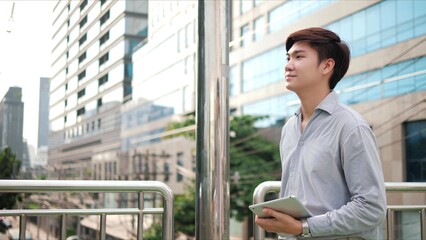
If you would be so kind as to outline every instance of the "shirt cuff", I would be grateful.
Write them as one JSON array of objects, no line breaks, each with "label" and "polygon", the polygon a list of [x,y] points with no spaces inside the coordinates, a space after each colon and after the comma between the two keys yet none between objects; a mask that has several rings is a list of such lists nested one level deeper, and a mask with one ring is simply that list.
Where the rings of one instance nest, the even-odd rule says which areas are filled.
[{"label": "shirt cuff", "polygon": [[314,216],[307,219],[310,231],[313,237],[314,236],[327,236],[332,234],[330,228],[331,224],[330,220],[325,213],[322,215]]}]

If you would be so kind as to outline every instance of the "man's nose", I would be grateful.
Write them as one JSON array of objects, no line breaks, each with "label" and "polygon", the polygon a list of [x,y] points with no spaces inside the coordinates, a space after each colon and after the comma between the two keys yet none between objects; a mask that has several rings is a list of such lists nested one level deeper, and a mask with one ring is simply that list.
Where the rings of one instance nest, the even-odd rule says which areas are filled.
[{"label": "man's nose", "polygon": [[285,67],[285,71],[290,71],[294,70],[294,66],[290,61],[286,63]]}]

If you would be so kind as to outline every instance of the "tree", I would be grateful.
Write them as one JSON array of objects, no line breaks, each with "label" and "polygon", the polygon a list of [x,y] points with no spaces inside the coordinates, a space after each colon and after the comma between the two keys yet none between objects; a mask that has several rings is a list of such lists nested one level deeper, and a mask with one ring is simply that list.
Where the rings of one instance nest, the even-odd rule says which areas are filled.
[{"label": "tree", "polygon": [[[252,204],[253,198],[252,198],[255,187],[265,181],[280,180],[281,169],[278,145],[267,140],[261,136],[262,130],[255,128],[255,123],[260,120],[266,118],[262,116],[246,116],[238,116],[233,118],[230,123],[230,131],[236,135],[230,138],[230,171],[231,175],[230,196],[230,210],[231,216],[236,218],[237,220],[242,221],[247,217],[251,217],[252,213],[247,207]],[[274,130],[279,130],[275,128]]]},{"label": "tree", "polygon": [[[0,154],[0,179],[14,179],[19,174],[19,170],[21,165],[21,161],[15,158],[17,157],[12,153],[10,148],[6,147]],[[19,193],[0,193],[0,209],[12,209],[15,205],[19,197]],[[0,232],[4,233],[7,229],[6,225],[0,220]]]},{"label": "tree", "polygon": [[[252,198],[255,187],[263,181],[280,179],[281,168],[279,154],[278,144],[268,141],[260,135],[266,130],[260,130],[254,126],[256,122],[265,118],[265,116],[234,116],[230,122],[230,132],[232,137],[230,139],[230,171],[231,177],[230,196],[230,215],[240,221],[247,219],[252,219],[252,214],[248,207],[252,202]],[[186,196],[177,196],[175,200],[176,205],[175,216],[175,222],[176,230],[186,234],[192,236],[194,228],[194,220],[190,221],[186,218],[195,216],[195,188],[191,185]],[[192,117],[179,122],[172,122],[166,129],[171,130],[184,127],[195,124],[195,119]],[[183,135],[195,140],[195,132],[190,131],[183,134],[177,134],[172,137]],[[177,209],[182,206],[182,211]],[[184,227],[178,230],[178,226]],[[274,130],[280,131],[275,128]]]},{"label": "tree", "polygon": [[175,232],[178,234],[182,233],[186,235],[191,237],[195,236],[195,184],[193,181],[191,184],[186,186],[186,193],[182,195],[177,195],[175,198],[174,206]]}]

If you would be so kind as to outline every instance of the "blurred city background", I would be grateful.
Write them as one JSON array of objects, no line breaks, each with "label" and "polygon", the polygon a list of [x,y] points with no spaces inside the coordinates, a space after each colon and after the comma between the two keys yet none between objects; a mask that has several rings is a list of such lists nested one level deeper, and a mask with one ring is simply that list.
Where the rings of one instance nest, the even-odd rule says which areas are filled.
[{"label": "blurred city background", "polygon": [[[1,178],[24,179],[95,180],[158,180],[167,184],[175,195],[175,230],[177,239],[190,239],[194,234],[194,186],[196,163],[195,126],[198,52],[198,1],[99,0],[63,1],[1,1],[0,6],[0,114]],[[252,215],[247,207],[251,204],[254,187],[263,181],[280,179],[279,139],[282,125],[299,107],[298,97],[284,87],[284,66],[286,62],[285,40],[288,34],[305,27],[320,26],[334,31],[349,44],[352,55],[348,73],[335,89],[342,101],[359,112],[369,123],[377,137],[382,165],[386,182],[426,182],[426,0],[373,0],[369,1],[321,0],[231,0],[231,22],[229,50],[229,71],[231,239],[249,239],[252,234]],[[136,196],[127,193],[95,194],[70,193],[64,195],[30,194],[19,197],[18,205],[27,208],[95,208],[100,206],[114,208],[136,206]],[[60,223],[55,217],[32,217],[27,232],[34,239],[58,239]],[[108,218],[107,235],[109,239],[132,239],[135,235],[134,219],[130,216],[115,215]],[[398,239],[420,239],[420,219],[415,211],[397,213]],[[96,216],[73,218],[69,223],[67,235],[87,239],[98,237]],[[426,194],[394,193],[388,195],[388,204],[425,205]],[[154,217],[146,219],[144,239],[158,239],[159,220]],[[161,205],[160,198],[154,194],[145,194],[145,200],[152,206]],[[8,218],[11,229],[17,220]]]}]

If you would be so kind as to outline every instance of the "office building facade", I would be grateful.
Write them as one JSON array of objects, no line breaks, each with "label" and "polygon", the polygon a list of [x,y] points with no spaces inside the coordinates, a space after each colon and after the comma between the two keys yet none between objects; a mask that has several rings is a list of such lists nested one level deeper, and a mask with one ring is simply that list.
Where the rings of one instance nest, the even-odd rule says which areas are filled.
[{"label": "office building facade", "polygon": [[14,155],[15,153],[17,159],[21,161],[21,169],[25,169],[29,167],[29,163],[28,158],[24,159],[23,126],[24,108],[24,104],[22,101],[22,89],[19,87],[10,87],[0,103],[0,149],[2,150],[9,147]]},{"label": "office building facade", "polygon": [[37,147],[39,148],[43,146],[47,146],[49,126],[49,88],[50,90],[49,78],[42,78],[44,77],[40,78],[39,97],[39,101],[38,134],[38,140]]},{"label": "office building facade", "polygon": [[156,179],[164,182],[169,185],[175,194],[180,194],[184,192],[184,185],[195,177],[195,140],[182,137],[170,138],[170,129],[168,129],[170,123],[182,120],[182,116],[194,114],[195,104],[196,53],[197,51],[196,32],[198,5],[196,1],[149,1],[149,28],[147,42],[134,53],[134,73],[132,101],[127,102],[122,108],[122,129],[121,136],[122,142],[121,146],[123,151],[128,153],[128,165],[133,167],[129,168],[128,175],[132,179]]},{"label": "office building facade", "polygon": [[[49,122],[49,142],[48,159],[51,171],[57,173],[52,178],[63,177],[67,178],[92,179],[94,167],[104,172],[110,165],[118,167],[119,161],[116,151],[120,151],[120,106],[131,97],[131,84],[133,76],[132,54],[135,46],[145,39],[147,32],[147,1],[84,1],[57,1],[53,11],[53,47],[52,53],[53,61],[52,65],[53,75],[50,81]],[[92,167],[92,159],[95,154],[108,156],[102,162]]]}]

